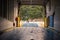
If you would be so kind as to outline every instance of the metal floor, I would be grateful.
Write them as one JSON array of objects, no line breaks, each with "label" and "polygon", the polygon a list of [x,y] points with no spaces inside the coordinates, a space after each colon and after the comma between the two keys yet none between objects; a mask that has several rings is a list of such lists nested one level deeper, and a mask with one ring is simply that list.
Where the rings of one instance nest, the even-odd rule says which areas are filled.
[{"label": "metal floor", "polygon": [[58,35],[52,31],[51,30],[39,27],[24,27],[18,28],[20,27],[16,28],[15,28],[11,31],[5,33],[1,35],[0,36],[0,40],[60,40],[60,35]]}]

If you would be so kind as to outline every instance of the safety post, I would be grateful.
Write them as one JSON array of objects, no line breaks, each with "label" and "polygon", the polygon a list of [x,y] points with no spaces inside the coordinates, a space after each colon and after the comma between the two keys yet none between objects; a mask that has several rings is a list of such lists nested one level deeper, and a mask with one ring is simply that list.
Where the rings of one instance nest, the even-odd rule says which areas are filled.
[{"label": "safety post", "polygon": [[16,17],[15,21],[16,19],[16,27],[20,27],[20,17]]},{"label": "safety post", "polygon": [[44,27],[47,28],[48,26],[48,18],[46,17],[44,17]]}]

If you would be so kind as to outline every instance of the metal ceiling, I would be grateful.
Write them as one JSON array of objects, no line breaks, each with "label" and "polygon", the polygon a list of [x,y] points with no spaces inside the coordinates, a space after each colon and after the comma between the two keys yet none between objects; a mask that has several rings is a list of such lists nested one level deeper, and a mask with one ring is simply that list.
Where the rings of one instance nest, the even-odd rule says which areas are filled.
[{"label": "metal ceiling", "polygon": [[23,5],[25,4],[30,5],[45,5],[46,4],[48,0],[17,0]]}]

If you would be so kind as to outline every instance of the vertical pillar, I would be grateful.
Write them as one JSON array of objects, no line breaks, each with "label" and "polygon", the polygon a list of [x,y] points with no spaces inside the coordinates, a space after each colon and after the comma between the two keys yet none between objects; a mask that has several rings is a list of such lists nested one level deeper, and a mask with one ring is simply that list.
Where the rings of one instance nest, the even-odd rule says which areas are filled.
[{"label": "vertical pillar", "polygon": [[18,2],[18,25],[17,23],[18,27],[20,27],[20,4],[22,3]]},{"label": "vertical pillar", "polygon": [[44,20],[44,26],[45,28],[48,27],[48,18],[45,16],[47,16],[46,13],[46,6],[44,5],[45,10],[44,13],[45,11]]},{"label": "vertical pillar", "polygon": [[16,23],[16,27],[20,27],[20,2],[18,2],[17,7],[17,15],[15,19]]}]

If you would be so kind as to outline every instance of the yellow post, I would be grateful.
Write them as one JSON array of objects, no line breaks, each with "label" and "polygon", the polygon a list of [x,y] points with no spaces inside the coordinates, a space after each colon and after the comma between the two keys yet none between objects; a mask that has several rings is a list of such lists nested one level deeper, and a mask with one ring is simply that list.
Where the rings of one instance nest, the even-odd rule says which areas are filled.
[{"label": "yellow post", "polygon": [[20,17],[18,17],[18,27],[20,27]]},{"label": "yellow post", "polygon": [[16,27],[20,27],[20,17],[16,17],[15,21],[16,19]]},{"label": "yellow post", "polygon": [[44,20],[44,26],[45,28],[48,27],[48,18],[45,17]]}]

